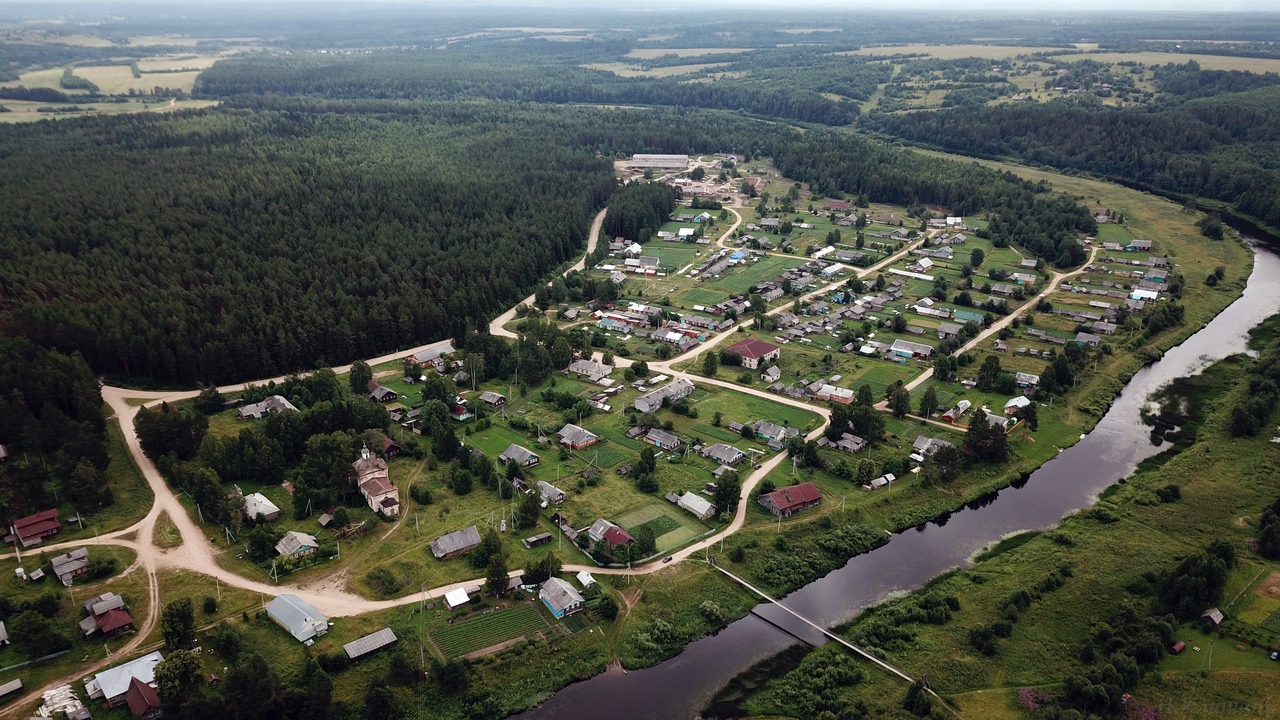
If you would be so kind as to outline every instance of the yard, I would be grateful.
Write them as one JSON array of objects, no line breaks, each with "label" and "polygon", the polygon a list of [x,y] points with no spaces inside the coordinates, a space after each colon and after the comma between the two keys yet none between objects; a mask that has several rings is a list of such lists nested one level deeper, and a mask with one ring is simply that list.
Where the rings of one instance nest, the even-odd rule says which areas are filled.
[{"label": "yard", "polygon": [[618,516],[612,520],[634,536],[641,526],[647,526],[653,530],[656,540],[656,552],[660,554],[685,543],[705,533],[709,529],[690,513],[664,500],[655,500]]}]

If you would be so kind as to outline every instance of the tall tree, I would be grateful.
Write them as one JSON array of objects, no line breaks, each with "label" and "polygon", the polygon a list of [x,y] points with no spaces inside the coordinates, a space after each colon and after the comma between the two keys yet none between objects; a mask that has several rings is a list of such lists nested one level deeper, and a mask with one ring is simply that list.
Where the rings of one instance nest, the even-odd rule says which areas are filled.
[{"label": "tall tree", "polygon": [[161,616],[161,630],[166,648],[171,651],[188,650],[195,644],[195,629],[194,614],[191,599],[183,598],[166,604]]},{"label": "tall tree", "polygon": [[349,373],[348,379],[350,389],[353,395],[360,397],[365,395],[369,392],[368,387],[368,383],[373,380],[373,374],[369,365],[363,360],[358,360],[352,363]]},{"label": "tall tree", "polygon": [[929,419],[936,410],[938,400],[935,386],[930,385],[926,390],[920,400],[919,407],[919,415]]}]

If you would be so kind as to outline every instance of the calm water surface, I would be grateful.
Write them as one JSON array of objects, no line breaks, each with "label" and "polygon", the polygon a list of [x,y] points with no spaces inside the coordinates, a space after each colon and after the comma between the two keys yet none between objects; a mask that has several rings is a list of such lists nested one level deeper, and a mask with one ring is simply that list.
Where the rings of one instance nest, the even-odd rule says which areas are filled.
[{"label": "calm water surface", "polygon": [[[1084,439],[1038,469],[1022,486],[1005,490],[985,503],[976,503],[952,515],[896,535],[887,545],[850,560],[845,566],[785,597],[784,604],[820,624],[836,625],[896,591],[909,590],[950,569],[968,564],[968,558],[987,544],[1015,531],[1053,527],[1068,513],[1090,506],[1102,490],[1129,474],[1140,461],[1158,452],[1138,415],[1148,395],[1175,378],[1193,374],[1222,357],[1246,350],[1247,331],[1280,309],[1280,257],[1262,246],[1255,251],[1255,266],[1244,295],[1192,337],[1134,376],[1100,423]],[[624,673],[618,668],[566,688],[538,708],[516,716],[522,720],[545,719],[577,720],[585,716],[600,716],[618,720],[672,720],[694,717],[732,677],[797,642],[796,636],[817,642],[816,633],[772,605],[763,605],[715,635],[692,643],[679,655],[655,667]]]}]

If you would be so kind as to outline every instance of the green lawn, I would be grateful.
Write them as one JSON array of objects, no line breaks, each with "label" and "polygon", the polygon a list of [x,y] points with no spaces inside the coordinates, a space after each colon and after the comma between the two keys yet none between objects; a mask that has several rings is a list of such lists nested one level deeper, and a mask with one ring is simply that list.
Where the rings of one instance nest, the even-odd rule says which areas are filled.
[{"label": "green lawn", "polygon": [[690,513],[664,500],[655,500],[650,503],[619,515],[614,521],[633,535],[642,526],[647,525],[654,530],[656,541],[656,552],[661,553],[678,546],[706,532],[708,528]]},{"label": "green lawn", "polygon": [[429,632],[432,641],[446,657],[453,658],[515,639],[525,637],[544,629],[549,624],[537,604],[530,602],[516,605],[507,609],[488,612],[451,624],[438,626]]}]

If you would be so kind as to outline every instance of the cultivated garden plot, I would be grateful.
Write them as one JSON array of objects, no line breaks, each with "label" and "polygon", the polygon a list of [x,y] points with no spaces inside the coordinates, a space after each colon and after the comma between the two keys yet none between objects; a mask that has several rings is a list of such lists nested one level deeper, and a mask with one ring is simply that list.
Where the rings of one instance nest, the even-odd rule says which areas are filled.
[{"label": "cultivated garden plot", "polygon": [[445,658],[454,658],[515,640],[529,637],[546,629],[550,625],[545,613],[536,602],[524,602],[500,610],[487,610],[451,623],[438,625],[429,632],[430,640]]}]

